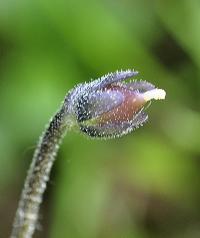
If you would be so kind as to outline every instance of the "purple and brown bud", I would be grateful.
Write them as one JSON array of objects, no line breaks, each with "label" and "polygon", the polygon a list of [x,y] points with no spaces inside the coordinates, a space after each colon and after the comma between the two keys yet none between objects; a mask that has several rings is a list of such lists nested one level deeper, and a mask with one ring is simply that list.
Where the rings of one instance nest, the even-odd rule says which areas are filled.
[{"label": "purple and brown bud", "polygon": [[166,94],[164,90],[155,88],[155,86],[145,81],[123,82],[125,80],[139,74],[135,71],[128,70],[109,74],[89,83],[83,84],[74,89],[73,94],[73,110],[77,120],[80,130],[88,135],[92,137],[109,138],[119,137],[128,133],[146,122],[149,116],[144,111],[146,103],[152,100],[164,99]]}]

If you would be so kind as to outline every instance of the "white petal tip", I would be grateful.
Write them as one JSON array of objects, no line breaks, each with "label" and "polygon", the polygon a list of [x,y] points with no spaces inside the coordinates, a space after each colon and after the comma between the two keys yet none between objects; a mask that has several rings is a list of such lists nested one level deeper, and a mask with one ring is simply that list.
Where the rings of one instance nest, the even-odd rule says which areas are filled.
[{"label": "white petal tip", "polygon": [[166,95],[166,92],[162,89],[153,89],[148,91],[144,93],[143,92],[143,97],[145,101],[149,101],[153,99],[156,100],[161,100],[165,99]]}]

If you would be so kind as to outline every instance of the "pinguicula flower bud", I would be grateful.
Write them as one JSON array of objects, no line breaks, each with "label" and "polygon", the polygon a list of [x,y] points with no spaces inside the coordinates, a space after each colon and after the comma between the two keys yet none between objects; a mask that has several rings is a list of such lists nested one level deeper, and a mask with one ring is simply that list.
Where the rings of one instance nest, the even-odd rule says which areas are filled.
[{"label": "pinguicula flower bud", "polygon": [[71,111],[74,115],[81,131],[91,137],[110,138],[119,137],[128,133],[142,125],[148,120],[148,116],[144,111],[146,103],[152,100],[164,99],[166,94],[164,90],[155,88],[154,85],[145,81],[139,81],[125,82],[125,80],[138,74],[138,71],[127,70],[125,71],[111,73],[89,83],[82,84],[76,87],[72,92],[70,97],[73,98],[73,104],[71,107]]},{"label": "pinguicula flower bud", "polygon": [[91,82],[78,85],[67,94],[61,107],[50,121],[39,141],[31,163],[19,203],[14,222],[11,236],[12,238],[23,237],[31,238],[33,234],[37,224],[40,205],[42,202],[43,196],[55,157],[63,137],[67,131],[73,127],[78,126],[79,130],[91,137],[104,138],[110,138],[119,137],[128,133],[146,122],[148,117],[144,110],[146,103],[152,100],[164,99],[166,94],[164,90],[155,88],[155,86],[145,81],[139,81],[125,82],[125,80],[134,76],[139,72],[132,70],[126,70],[109,74]]}]

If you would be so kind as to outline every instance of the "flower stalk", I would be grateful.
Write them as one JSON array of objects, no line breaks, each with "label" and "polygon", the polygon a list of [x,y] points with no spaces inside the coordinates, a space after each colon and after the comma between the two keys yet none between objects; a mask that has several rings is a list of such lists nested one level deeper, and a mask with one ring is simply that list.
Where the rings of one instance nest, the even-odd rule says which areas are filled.
[{"label": "flower stalk", "polygon": [[24,188],[22,192],[21,197],[14,222],[12,231],[11,238],[31,238],[37,225],[38,219],[39,208],[42,201],[43,194],[46,188],[49,177],[50,172],[61,141],[66,132],[67,128],[65,110],[63,106],[58,113],[53,117],[48,126],[42,137],[41,137],[35,152],[33,158],[25,183]]}]

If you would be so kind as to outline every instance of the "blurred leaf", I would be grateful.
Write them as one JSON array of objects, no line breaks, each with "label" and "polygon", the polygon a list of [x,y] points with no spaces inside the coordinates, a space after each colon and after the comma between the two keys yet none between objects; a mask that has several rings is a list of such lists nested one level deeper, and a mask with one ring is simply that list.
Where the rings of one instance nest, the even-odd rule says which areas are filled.
[{"label": "blurred leaf", "polygon": [[174,36],[178,40],[182,46],[193,59],[196,64],[200,67],[200,48],[199,44],[200,40],[200,34],[199,30],[200,20],[200,2],[197,0],[193,0],[189,1],[185,0],[178,0],[176,1],[172,0],[167,1],[156,1],[156,7],[157,13],[166,27]]}]

